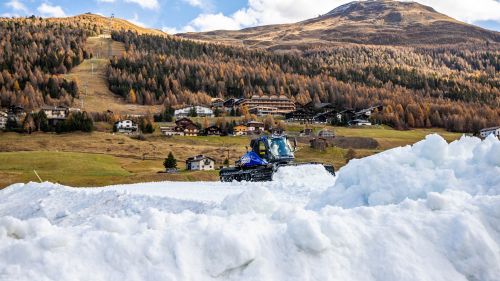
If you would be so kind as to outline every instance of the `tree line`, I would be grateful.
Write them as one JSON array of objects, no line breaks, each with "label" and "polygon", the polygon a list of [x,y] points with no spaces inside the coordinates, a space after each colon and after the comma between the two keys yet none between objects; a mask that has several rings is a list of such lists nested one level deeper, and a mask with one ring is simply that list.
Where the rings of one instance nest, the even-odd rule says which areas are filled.
[{"label": "tree line", "polygon": [[50,132],[63,133],[76,131],[91,132],[94,130],[94,125],[92,117],[86,112],[75,111],[77,112],[71,112],[65,120],[61,120],[54,124],[50,124],[46,114],[42,109],[41,111],[28,113],[20,120],[9,118],[6,125],[6,130],[9,131],[22,133],[22,132],[31,134],[31,133],[40,131],[43,132]]},{"label": "tree line", "polygon": [[39,108],[43,105],[71,105],[74,98],[78,96],[78,86],[76,82],[67,80],[62,76],[91,55],[83,48],[87,37],[92,31],[76,23],[70,25],[41,19],[34,17],[29,18],[9,19],[0,19],[0,107],[6,107],[13,105],[20,105],[27,109]]},{"label": "tree line", "polygon": [[376,113],[373,117],[377,123],[385,123],[400,129],[432,127],[442,127],[452,131],[465,132],[475,132],[481,128],[500,124],[500,77],[500,51],[494,47],[472,47],[462,51],[447,47],[424,48],[373,46],[350,46],[312,49],[300,54],[294,53],[278,53],[190,41],[171,37],[167,38],[148,35],[138,35],[132,32],[113,32],[113,39],[123,42],[127,48],[124,57],[111,59],[108,74],[110,89],[132,103],[147,104],[162,104],[173,107],[201,104],[209,104],[211,97],[249,97],[255,94],[286,95],[301,105],[312,101],[333,103],[339,108],[350,108],[359,109],[378,104],[385,105],[384,111]]}]

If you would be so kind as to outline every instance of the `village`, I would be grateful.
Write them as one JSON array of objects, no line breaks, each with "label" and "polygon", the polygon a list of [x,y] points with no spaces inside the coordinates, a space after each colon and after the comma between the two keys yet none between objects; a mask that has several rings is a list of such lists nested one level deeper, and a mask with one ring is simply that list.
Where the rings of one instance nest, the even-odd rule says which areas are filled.
[{"label": "village", "polygon": [[[377,110],[382,110],[381,106],[358,110],[338,110],[331,104],[322,103],[316,104],[312,102],[303,106],[297,105],[285,96],[254,96],[248,99],[238,99],[232,98],[225,100],[218,98],[213,99],[211,105],[194,105],[181,108],[152,117],[136,115],[116,116],[111,112],[94,115],[94,120],[101,118],[104,114],[104,120],[113,123],[112,134],[123,134],[135,138],[139,137],[157,130],[165,137],[182,137],[215,136],[228,137],[257,136],[263,134],[291,134],[297,137],[302,137],[305,141],[309,142],[311,147],[323,151],[331,144],[335,137],[334,129],[328,129],[332,125],[361,126],[371,126],[370,116]],[[0,110],[0,130],[5,130],[30,134],[37,131],[64,133],[77,130],[90,131],[91,129],[81,123],[87,113],[78,108],[72,108],[61,106],[44,106],[38,111],[28,113],[20,106],[13,106],[5,112]],[[215,159],[202,155],[194,155],[185,160],[187,170],[213,170],[217,168]],[[300,124],[304,128],[297,134],[286,131],[287,124]],[[318,124],[325,125],[317,134],[309,125]],[[79,119],[71,125],[64,125],[70,119]]]},{"label": "village", "polygon": [[[366,128],[379,125],[374,120],[373,116],[384,109],[380,104],[365,108],[352,109],[340,108],[330,103],[311,102],[304,105],[296,104],[285,96],[253,96],[247,99],[228,99],[214,98],[210,105],[192,105],[174,109],[169,107],[162,113],[155,115],[117,115],[110,111],[103,113],[87,113],[81,109],[61,106],[44,106],[39,111],[27,112],[20,106],[13,106],[5,111],[0,111],[0,130],[30,134],[37,131],[62,133],[75,131],[90,132],[95,129],[114,134],[119,134],[141,140],[146,135],[155,132],[165,138],[182,137],[189,138],[206,136],[233,137],[243,137],[252,138],[263,134],[278,135],[285,134],[296,139],[316,151],[323,152],[334,146],[365,148],[375,149],[379,144],[368,138],[348,139],[337,136],[334,127],[359,128]],[[217,159],[208,155],[190,155],[183,160],[186,170],[195,171],[215,170],[230,165],[228,156]],[[165,172],[177,173],[179,168],[173,155],[169,155],[170,163],[166,159],[164,164]],[[483,138],[491,134],[500,137],[500,127],[482,129],[478,135]],[[347,159],[355,156],[348,155]],[[348,154],[354,154],[352,150]]]}]

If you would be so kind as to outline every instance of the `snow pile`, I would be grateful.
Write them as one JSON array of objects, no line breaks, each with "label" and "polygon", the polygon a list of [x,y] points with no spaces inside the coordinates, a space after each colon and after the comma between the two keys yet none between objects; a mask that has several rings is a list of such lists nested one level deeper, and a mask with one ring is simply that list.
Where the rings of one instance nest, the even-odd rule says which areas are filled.
[{"label": "snow pile", "polygon": [[319,194],[326,190],[330,186],[334,184],[335,178],[321,165],[300,165],[296,166],[281,167],[273,176],[273,181],[263,185],[274,192],[280,192],[291,196],[292,197],[304,197],[308,199],[312,196]]},{"label": "snow pile", "polygon": [[[272,183],[157,183],[117,186],[99,189],[76,189],[48,183],[17,184],[0,191],[0,280],[389,280],[464,280],[498,281],[500,274],[500,190],[498,154],[499,140],[466,138],[449,145],[436,136],[432,136],[412,147],[400,148],[368,158],[354,161],[340,171],[336,181],[316,166],[290,167],[279,172]],[[306,197],[311,200],[308,208],[304,207]]]},{"label": "snow pile", "polygon": [[440,135],[429,135],[426,139],[414,145],[394,149],[360,160],[354,160],[347,166],[342,169],[334,185],[318,197],[310,202],[309,207],[319,209],[327,205],[333,205],[348,208],[360,206],[373,206],[399,203],[408,198],[413,199],[426,198],[429,192],[442,192],[447,189],[461,190],[473,195],[500,195],[500,142],[495,136],[482,141],[476,138],[464,137],[460,140],[448,144]]}]

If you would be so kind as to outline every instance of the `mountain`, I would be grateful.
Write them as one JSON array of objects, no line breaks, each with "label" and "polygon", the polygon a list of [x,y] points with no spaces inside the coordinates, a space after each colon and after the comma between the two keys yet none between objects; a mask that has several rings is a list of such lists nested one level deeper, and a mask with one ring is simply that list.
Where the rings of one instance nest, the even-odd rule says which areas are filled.
[{"label": "mountain", "polygon": [[250,47],[278,49],[284,49],[336,43],[350,43],[384,45],[411,45],[471,43],[500,42],[500,33],[483,29],[479,27],[464,23],[437,12],[433,8],[413,2],[385,1],[358,1],[343,5],[321,16],[301,22],[290,24],[271,25],[249,28],[237,31],[227,31],[223,30],[199,33],[187,33],[178,35],[186,38],[221,43],[242,45]]},{"label": "mountain", "polygon": [[[157,36],[157,31],[141,28],[117,19],[112,20],[96,15],[87,14],[68,19],[18,18],[0,18],[0,57],[0,109],[19,104],[29,111],[47,105],[81,106],[80,98],[84,97],[86,111],[100,114],[108,110],[137,114],[137,107],[145,108],[178,107],[196,104],[209,104],[213,97],[242,98],[254,95],[285,95],[302,105],[312,101],[334,103],[338,109],[347,108],[361,109],[381,103],[387,109],[371,117],[376,122],[399,128],[443,127],[449,130],[463,132],[475,132],[482,128],[500,124],[500,78],[500,50],[498,43],[483,44],[429,45],[409,46],[365,45],[324,41],[329,45],[311,48],[303,52],[277,52],[186,40],[176,36]],[[327,20],[340,16],[361,18],[374,13],[347,5],[319,18],[301,23],[310,27],[321,18]],[[433,22],[443,22],[443,16],[428,10],[435,17]],[[110,38],[106,35],[110,27],[115,31]],[[385,15],[394,22],[397,17]],[[128,28],[138,32],[127,32]]]}]

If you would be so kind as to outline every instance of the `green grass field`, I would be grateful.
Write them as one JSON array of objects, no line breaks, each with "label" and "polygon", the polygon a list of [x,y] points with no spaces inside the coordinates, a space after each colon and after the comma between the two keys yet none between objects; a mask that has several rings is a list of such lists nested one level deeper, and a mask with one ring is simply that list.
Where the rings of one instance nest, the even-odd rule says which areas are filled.
[{"label": "green grass field", "polygon": [[127,183],[154,181],[197,181],[201,180],[210,181],[218,179],[218,171],[200,172],[181,171],[177,174],[171,174],[157,173],[163,169],[162,161],[156,160],[137,160],[112,156],[87,153],[34,151],[30,152],[6,152],[0,153],[0,188],[5,187],[13,183],[22,182],[39,181],[34,171],[36,171],[42,180],[67,185],[81,187],[91,187]]},{"label": "green grass field", "polygon": [[[33,169],[37,171],[43,180],[74,186],[99,186],[123,183],[170,180],[175,181],[212,181],[218,179],[218,171],[189,172],[183,171],[177,174],[169,174],[157,173],[163,170],[162,160],[169,152],[173,152],[178,161],[178,167],[184,170],[184,159],[199,154],[205,154],[215,158],[218,162],[216,166],[220,166],[229,151],[231,164],[242,155],[250,141],[251,137],[221,137],[217,136],[199,137],[175,137],[167,138],[158,134],[148,135],[145,141],[134,140],[124,135],[115,135],[104,132],[95,132],[90,134],[79,133],[63,134],[38,133],[30,135],[13,133],[0,133],[0,188],[19,182],[38,181]],[[394,147],[412,144],[421,140],[428,134],[437,133],[441,135],[448,141],[456,140],[462,135],[448,132],[441,129],[420,129],[408,131],[397,131],[387,127],[358,128],[328,127],[336,131],[337,136],[372,138],[379,142],[379,147],[372,149],[355,149],[357,158],[371,155]],[[296,154],[296,162],[318,162],[334,164],[337,170],[345,164],[345,155],[348,150],[332,146],[323,152],[312,149],[305,143],[301,143]],[[289,130],[294,133],[304,126],[296,125],[288,125]],[[325,126],[316,125],[314,130],[318,131]]]},{"label": "green grass field", "polygon": [[108,182],[121,177],[126,177],[132,175],[127,170],[123,169],[118,161],[112,156],[84,153],[62,152],[34,151],[36,152],[10,152],[0,153],[0,170],[10,178],[15,178],[24,182],[31,181],[38,181],[34,171],[35,169],[39,176],[45,181],[58,182],[68,184],[79,184],[83,182],[88,182],[89,184],[101,182]]}]

